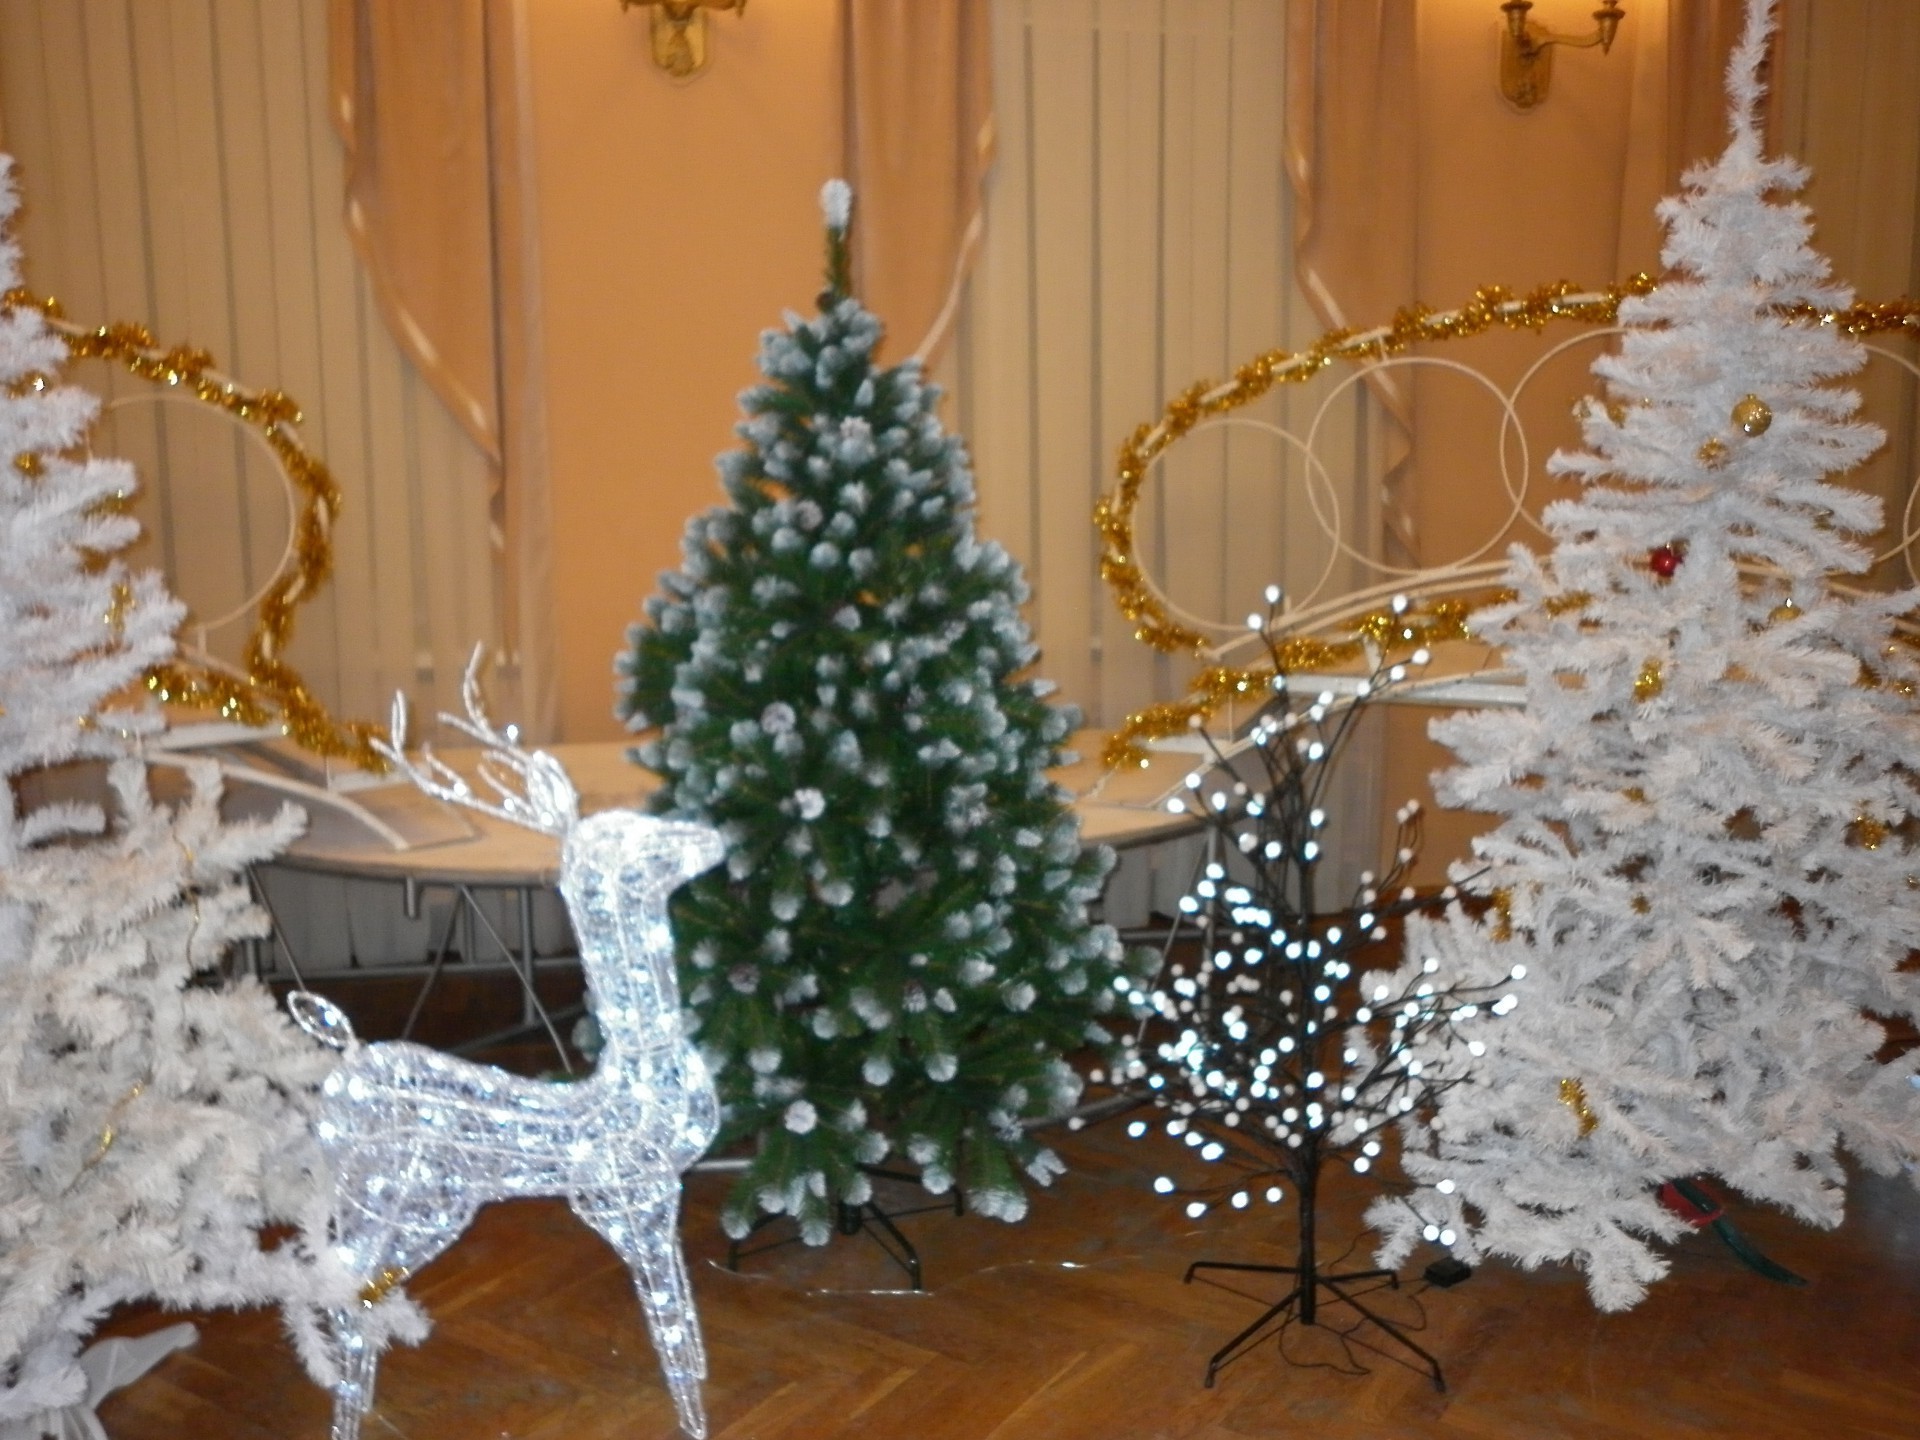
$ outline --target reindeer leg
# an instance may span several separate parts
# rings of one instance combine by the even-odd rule
[[[630,1195],[598,1192],[571,1197],[576,1212],[608,1240],[627,1262],[683,1433],[695,1440],[704,1440],[707,1430],[700,1385],[706,1374],[706,1357],[678,1231],[679,1178],[675,1175],[663,1197],[636,1204]]]
[[[378,1348],[369,1342],[353,1313],[346,1311],[333,1311],[330,1320],[341,1375],[335,1386],[331,1440],[360,1440],[362,1417],[373,1405],[379,1355]]]
[[[687,1318],[686,1328],[693,1375],[703,1382],[708,1376],[708,1364],[703,1335],[694,1301],[691,1283],[684,1260],[684,1248],[677,1229],[677,1197],[668,1202],[672,1210],[663,1246],[672,1271],[671,1284],[677,1294],[682,1297],[682,1307]]]

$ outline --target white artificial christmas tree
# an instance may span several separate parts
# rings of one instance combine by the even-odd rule
[[[191,770],[190,794],[176,808],[154,804],[137,746],[161,719],[140,697],[139,677],[170,654],[181,608],[154,575],[132,576],[115,556],[135,538],[136,524],[115,504],[134,484],[126,464],[79,458],[97,402],[55,382],[66,349],[20,290],[19,256],[4,230],[17,206],[8,159],[0,157],[0,597],[0,883],[0,1432],[35,1435],[87,1395],[77,1354],[85,1336],[112,1305],[142,1297],[188,1307],[318,1299],[320,1247],[267,1233],[267,1227],[324,1228],[327,1187],[306,1118],[311,1096],[333,1057],[293,1029],[257,982],[209,983],[232,940],[265,930],[240,872],[283,846],[302,822],[290,807],[268,823],[223,824],[214,767]],[[23,801],[20,782],[47,767],[87,758],[106,761],[111,806]]]
[[[1772,197],[1804,184],[1803,167],[1764,155],[1756,113],[1772,3],[1753,0],[1729,68],[1731,143],[1663,205],[1668,276],[1651,296],[1624,304],[1621,348],[1595,365],[1607,394],[1583,407],[1584,452],[1558,455],[1550,468],[1581,483],[1581,495],[1548,508],[1551,555],[1512,554],[1511,600],[1476,623],[1525,680],[1524,709],[1453,716],[1433,726],[1462,762],[1437,781],[1442,802],[1500,816],[1455,877],[1484,901],[1408,927],[1409,961],[1434,957],[1451,984],[1503,985],[1502,1022],[1473,1032],[1487,1052],[1475,1058],[1444,1029],[1422,1038],[1423,1064],[1457,1083],[1406,1123],[1404,1164],[1416,1192],[1373,1207],[1387,1264],[1450,1229],[1462,1254],[1576,1262],[1602,1308],[1625,1308],[1667,1267],[1654,1245],[1686,1228],[1655,1199],[1661,1183],[1706,1174],[1821,1226],[1839,1222],[1843,1200],[1841,1150],[1885,1173],[1920,1154],[1919,1056],[1876,1064],[1885,1032],[1868,1014],[1920,1018],[1920,976],[1898,970],[1920,939],[1913,855],[1916,660],[1892,626],[1920,597],[1844,592],[1829,577],[1866,572],[1880,504],[1834,480],[1876,448],[1878,431],[1854,419],[1858,395],[1829,383],[1863,364],[1862,348],[1816,317],[1851,303],[1811,246],[1808,210]]]

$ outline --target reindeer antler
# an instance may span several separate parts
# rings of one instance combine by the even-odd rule
[[[464,718],[442,712],[441,721],[480,742],[485,749],[478,765],[479,776],[498,798],[496,802],[477,794],[470,783],[435,755],[430,745],[421,745],[416,762],[404,754],[409,710],[404,695],[396,692],[390,725],[391,743],[376,739],[373,745],[390,764],[426,794],[528,828],[564,838],[578,821],[578,796],[563,766],[549,752],[523,750],[512,736],[497,731],[486,716],[479,681],[485,646],[477,644],[464,676],[462,695],[467,714]]]

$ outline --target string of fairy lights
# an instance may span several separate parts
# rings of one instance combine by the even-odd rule
[[[1658,282],[1642,272],[1594,291],[1563,280],[1518,297],[1500,285],[1481,287],[1466,304],[1443,312],[1416,306],[1398,312],[1390,323],[1364,330],[1334,329],[1300,351],[1270,350],[1243,364],[1228,381],[1195,383],[1168,402],[1157,422],[1140,425],[1120,447],[1114,484],[1095,507],[1094,523],[1102,538],[1101,573],[1138,641],[1164,653],[1208,654],[1215,639],[1179,620],[1140,562],[1134,517],[1149,469],[1202,422],[1250,405],[1280,384],[1302,384],[1338,361],[1360,364],[1385,360],[1419,344],[1464,339],[1496,329],[1541,331],[1557,321],[1600,327],[1617,323],[1623,300],[1653,294]],[[1335,638],[1298,635],[1281,639],[1274,650],[1282,671],[1321,670],[1358,661],[1371,649],[1393,656],[1472,637],[1470,618],[1481,609],[1513,600],[1510,591],[1488,590],[1478,594],[1413,602],[1404,608],[1366,613]],[[1151,742],[1189,732],[1234,702],[1265,694],[1276,671],[1273,665],[1238,666],[1215,664],[1191,678],[1186,696],[1131,712],[1106,742],[1103,758],[1108,768],[1147,764]],[[1775,313],[1790,323],[1830,326],[1851,337],[1898,334],[1920,339],[1920,303],[1907,298],[1827,310],[1808,305],[1782,307]]]

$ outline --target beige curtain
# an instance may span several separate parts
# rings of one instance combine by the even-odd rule
[[[1834,273],[1870,302],[1920,295],[1920,85],[1920,4],[1903,0],[1785,0],[1781,36],[1775,47],[1775,122],[1770,131],[1775,147],[1806,162],[1814,173],[1804,197],[1815,213],[1815,244],[1832,262]],[[1887,442],[1849,481],[1882,499],[1890,529],[1899,531],[1920,470],[1920,381],[1895,358],[1920,365],[1920,341],[1883,335],[1870,343],[1882,351],[1852,383],[1862,391],[1864,416],[1887,431]],[[1876,573],[1876,582],[1888,586],[1914,583],[1907,564],[1889,562]]]
[[[489,133],[486,21],[482,0],[333,0],[330,14],[333,117],[347,156],[346,223],[371,279],[381,310],[396,339],[477,445],[497,463],[500,458]]]
[[[990,6],[983,0],[845,0],[846,169],[858,200],[855,246],[856,287],[867,306],[887,321],[893,357],[912,355],[931,365],[953,330],[962,290],[982,235],[982,183],[992,157]]]
[[[1342,328],[1381,323],[1415,298],[1417,190],[1415,128],[1417,59],[1416,0],[1288,0],[1285,162],[1294,191],[1296,279],[1326,326]],[[1389,417],[1382,512],[1388,546],[1400,559],[1416,553],[1404,484],[1413,400],[1400,378],[1386,372],[1370,379]]]

